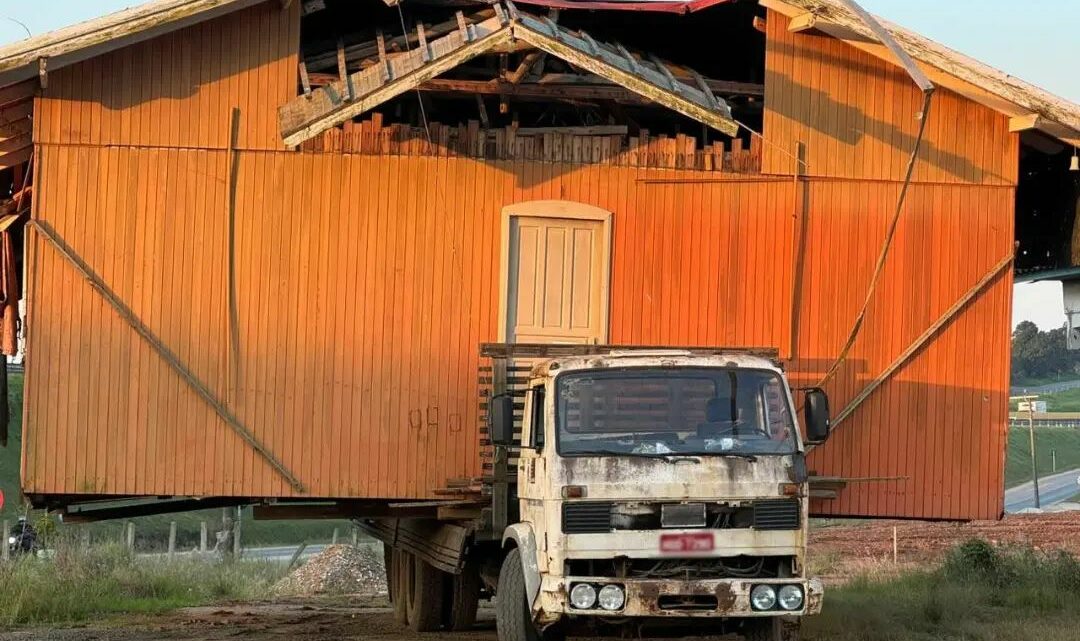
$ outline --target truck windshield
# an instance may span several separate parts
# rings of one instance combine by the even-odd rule
[[[556,419],[558,430],[558,452],[565,456],[612,455],[641,456],[693,455],[749,455],[790,454],[796,451],[795,429],[784,381],[773,371],[729,368],[626,368],[597,371],[569,372],[558,377]]]

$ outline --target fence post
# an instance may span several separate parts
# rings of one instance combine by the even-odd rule
[[[352,531],[352,545],[355,549],[358,545],[358,530],[355,526]]]
[[[200,545],[199,549],[201,553],[205,554],[208,550],[208,526],[206,521],[202,521],[200,525]]]
[[[338,528],[334,528],[332,535],[332,545],[337,545],[338,542],[339,532]]]
[[[177,530],[177,522],[174,521],[170,522],[168,544],[168,556],[171,561],[174,556],[176,548]]]
[[[3,522],[3,540],[2,559],[5,561],[9,560],[10,556],[10,551],[8,541],[11,535],[10,523],[6,518]]]
[[[241,556],[241,531],[242,511],[242,507],[236,507],[236,516],[234,521],[233,542],[233,555],[235,559],[239,559]]]
[[[126,547],[130,550],[134,550],[135,542],[135,524],[131,521],[126,522]]]

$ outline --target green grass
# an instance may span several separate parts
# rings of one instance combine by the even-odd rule
[[[349,521],[254,521],[248,509],[244,516],[241,539],[245,546],[330,542],[335,527],[346,539],[351,533]],[[9,401],[13,418],[8,447],[0,449],[0,487],[5,497],[5,504],[0,513],[0,519],[13,521],[24,512],[25,508],[20,498],[20,472],[22,403],[24,376],[19,373],[9,375]],[[136,544],[141,549],[161,549],[167,540],[170,521],[176,521],[178,525],[178,544],[183,548],[193,548],[199,541],[201,521],[206,521],[210,530],[210,546],[214,543],[213,532],[221,527],[221,509],[162,515],[132,519],[136,526]],[[88,528],[94,541],[120,541],[124,524],[120,522],[106,522],[88,525],[62,526],[66,531],[75,528]],[[40,516],[39,512],[32,515],[32,520]]]
[[[0,627],[71,624],[91,619],[126,613],[153,614],[182,607],[264,597],[284,572],[284,565],[254,562],[210,563],[193,559],[173,560],[134,557],[119,544],[82,549],[75,545],[63,544],[58,546],[54,558],[22,558],[0,566]]]
[[[1040,476],[1053,474],[1052,451],[1056,451],[1058,472],[1080,468],[1080,430],[1064,428],[1036,428],[1036,450]],[[1012,487],[1031,480],[1030,446],[1027,428],[1009,428],[1009,435],[1005,474],[1006,487]]]
[[[1050,384],[1075,380],[1080,377],[1076,374],[1071,373],[1069,374],[1062,374],[1046,377],[1033,377],[1029,378],[1019,377],[1013,377],[1010,382],[1010,387],[1037,387]]]
[[[952,551],[941,567],[890,578],[863,577],[843,586],[827,589],[822,615],[806,619],[803,636],[810,641],[1027,641],[1034,638],[1043,641],[1074,640],[1078,638],[1076,625],[1080,618],[1080,561],[1065,553],[1042,553],[1027,549],[997,549],[982,541],[970,541]]]

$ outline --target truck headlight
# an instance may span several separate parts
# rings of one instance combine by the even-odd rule
[[[599,591],[598,601],[601,608],[610,611],[616,611],[622,609],[625,603],[625,593],[622,587],[618,585],[606,585]]]
[[[777,601],[783,610],[792,611],[799,610],[802,606],[804,598],[803,591],[800,585],[786,585],[781,587],[777,594]]]
[[[570,593],[570,601],[572,606],[576,609],[584,610],[591,609],[595,606],[597,599],[597,594],[595,588],[588,584],[580,583],[573,586]]]
[[[752,590],[750,596],[751,604],[753,609],[759,611],[764,611],[771,610],[776,603],[777,599],[776,592],[772,586],[768,585],[757,585]]]

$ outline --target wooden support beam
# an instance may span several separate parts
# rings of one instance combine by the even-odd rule
[[[831,422],[834,430],[856,411],[858,407],[917,353],[921,351],[926,344],[951,322],[1012,264],[1014,256],[1009,254],[990,270],[983,278],[958,300],[944,313],[876,378],[867,385]]]
[[[541,59],[545,54],[540,51],[531,51],[523,57],[517,68],[511,73],[506,76],[506,80],[512,84],[518,84]]]
[[[0,154],[7,154],[23,150],[25,148],[32,147],[33,142],[31,133],[27,132],[22,134],[8,138],[0,139]]]
[[[646,105],[651,102],[640,95],[614,84],[598,85],[572,85],[544,84],[525,82],[514,84],[504,81],[485,81],[446,79],[437,78],[426,82],[418,88],[424,92],[447,94],[459,94],[463,97],[468,97],[474,94],[493,95],[529,100],[583,102],[604,100],[633,105]]]
[[[305,493],[305,486],[285,466],[236,416],[196,375],[138,316],[46,221],[30,220],[27,225],[32,228],[71,265],[121,318],[139,334],[174,373],[178,375],[196,395],[200,397],[217,415],[230,428],[269,465],[297,492]]]
[[[477,93],[475,97],[478,109],[478,114],[480,119],[481,127],[486,130],[490,128],[490,123],[485,105],[481,94]]]
[[[5,124],[0,122],[0,141],[5,141],[9,139],[25,135],[32,132],[33,124],[32,118],[25,117]]]
[[[393,80],[393,70],[388,59],[386,51],[385,40],[382,31],[378,29],[377,34],[377,42],[379,61],[385,70],[385,80]]]
[[[29,100],[35,96],[38,86],[38,80],[29,80],[6,87],[0,88],[0,106],[7,106],[13,103],[21,102]]]
[[[417,21],[417,35],[418,45],[421,52],[422,60],[425,62],[430,62],[432,58],[431,51],[428,43],[424,25],[421,21]]]
[[[693,76],[699,88],[709,101],[710,105],[715,108],[719,107],[719,103],[717,99],[703,77],[698,72],[694,71]]]
[[[640,71],[641,66],[637,59],[620,43],[616,42],[615,45],[618,51],[623,57],[634,72]]]
[[[305,96],[309,96],[311,93],[311,82],[305,62],[301,59],[298,64],[298,70],[302,88]]]
[[[600,125],[598,126],[583,126],[549,127],[519,128],[516,130],[517,136],[532,136],[550,134],[592,136],[626,135],[629,128],[625,125]]]
[[[22,164],[28,162],[33,150],[33,146],[27,146],[12,152],[0,155],[0,170],[5,170]]]
[[[672,90],[676,92],[682,92],[682,85],[673,75],[668,67],[654,55],[649,54],[649,59],[664,76],[670,84]]]
[[[1009,131],[1014,133],[1036,129],[1042,124],[1042,118],[1040,114],[1033,113],[1027,115],[1012,117],[1009,121]]]
[[[349,81],[343,39],[339,38],[337,42],[337,62],[339,79],[343,84],[345,91],[345,98],[350,101],[354,96],[351,90],[351,84]]]
[[[811,30],[817,28],[819,20],[818,16],[811,12],[806,12],[792,18],[788,26],[788,31],[794,33],[799,33]]]
[[[469,29],[456,31],[430,43],[433,61],[423,62],[421,51],[415,50],[397,55],[391,60],[394,70],[393,77],[388,81],[384,80],[385,72],[382,68],[366,69],[349,76],[349,80],[358,88],[359,93],[352,101],[341,101],[339,96],[341,82],[325,87],[313,93],[310,99],[299,97],[279,108],[279,128],[286,146],[295,146],[331,128],[355,117],[458,66],[468,60],[510,40],[510,27],[500,25],[497,18],[492,18]]]
[[[739,127],[724,104],[718,109],[711,106],[707,98],[695,88],[677,82],[668,70],[667,74],[642,68],[624,48],[616,44],[622,59],[614,54],[589,55],[586,50],[588,45],[581,39],[569,33],[561,33],[559,40],[549,35],[543,21],[522,15],[514,25],[514,36],[575,66],[601,76],[654,102],[729,135],[737,134]],[[665,81],[673,88],[669,90],[661,88]],[[629,73],[623,65],[631,66]]]
[[[468,24],[465,20],[464,15],[461,11],[456,11],[455,16],[458,24],[458,28],[464,41],[467,43],[472,41],[472,34],[468,28]]]
[[[38,59],[38,78],[41,89],[45,90],[48,86],[48,58],[43,56]]]

